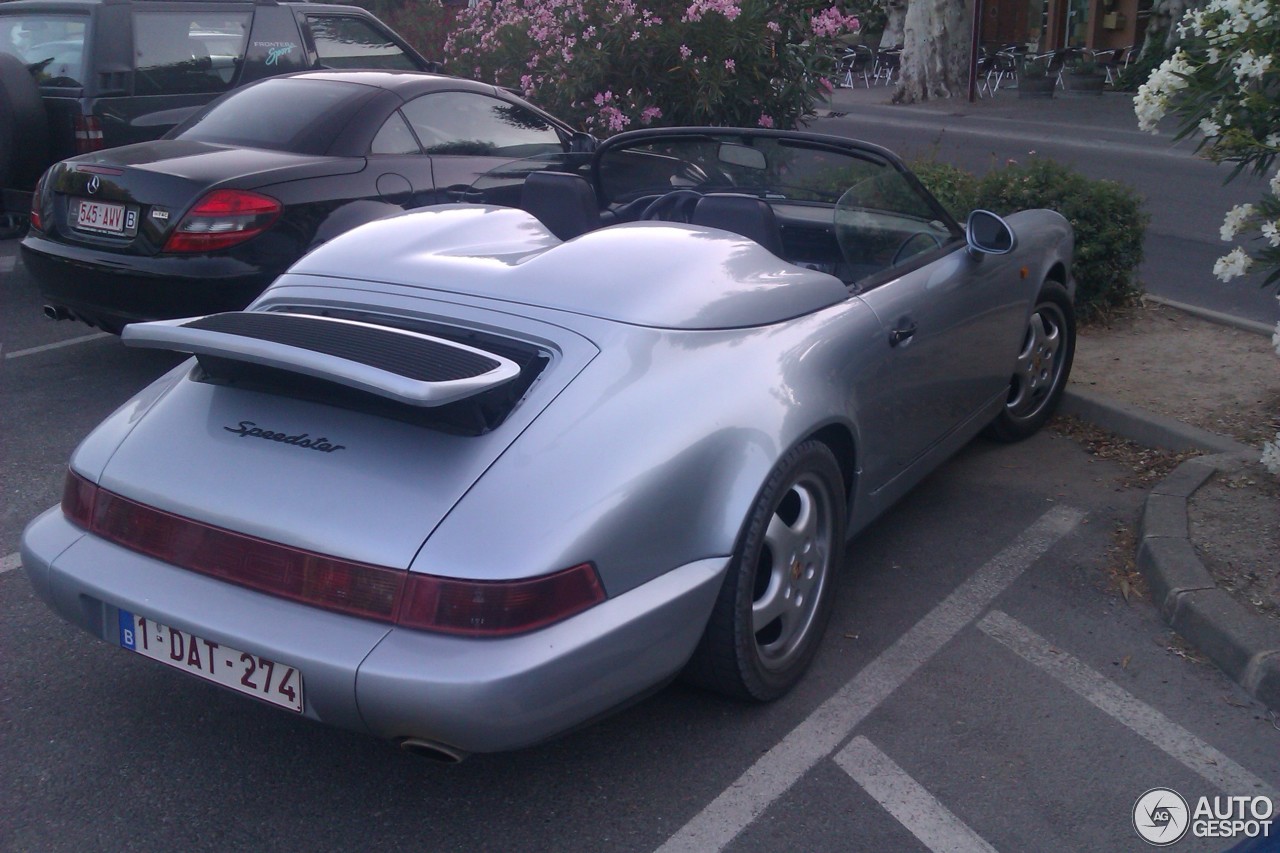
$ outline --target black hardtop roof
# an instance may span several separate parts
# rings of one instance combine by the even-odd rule
[[[318,69],[265,78],[260,84],[273,80],[317,80],[349,83],[370,86],[404,95],[413,95],[432,90],[460,90],[491,94],[497,91],[496,86],[464,78],[426,72],[393,70],[363,69]]]

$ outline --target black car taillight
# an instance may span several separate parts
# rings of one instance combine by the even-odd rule
[[[237,245],[257,235],[269,227],[281,213],[283,208],[280,202],[270,197],[248,191],[222,189],[208,193],[184,216],[168,239],[162,251],[168,253],[187,253],[211,251]]]
[[[36,231],[44,231],[41,214],[42,198],[41,199],[44,175],[38,180],[32,193],[29,217],[31,228]]]
[[[95,116],[76,115],[73,120],[76,148],[77,154],[93,153],[105,148],[100,119]]]
[[[605,600],[606,595],[594,566],[588,563],[541,577],[499,581],[475,581],[421,574],[319,554],[213,526],[141,504],[101,488],[68,469],[61,506],[66,519],[111,542],[175,566],[323,609],[427,631],[472,636],[507,636],[535,630],[570,617]]]

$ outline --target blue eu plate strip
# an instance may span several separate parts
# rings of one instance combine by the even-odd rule
[[[135,622],[133,614],[122,609],[118,613],[119,644],[125,648],[136,651]]]

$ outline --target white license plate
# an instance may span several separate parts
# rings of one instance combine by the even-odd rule
[[[82,199],[78,201],[75,224],[80,229],[117,235],[136,234],[136,212],[122,205]]]
[[[152,659],[231,689],[297,712],[303,710],[302,675],[296,669],[163,625],[124,610],[119,610],[120,645]]]

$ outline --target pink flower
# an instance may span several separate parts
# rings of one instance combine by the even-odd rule
[[[772,117],[767,114],[762,113],[757,123],[759,127],[768,128],[774,128],[774,121]]]
[[[652,121],[662,116],[662,112],[660,108],[655,106],[650,106],[643,110],[640,117],[641,123],[647,125],[652,123]]]
[[[691,49],[686,45],[682,44],[679,48],[679,51],[682,58],[687,60],[692,54]]]
[[[724,65],[726,70],[732,72],[735,68],[735,62],[732,58],[724,60]]]

